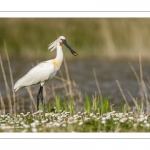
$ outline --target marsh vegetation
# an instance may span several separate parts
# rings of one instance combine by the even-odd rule
[[[3,132],[150,132],[150,90],[148,73],[142,67],[142,60],[148,65],[150,41],[148,37],[150,30],[149,26],[150,22],[149,19],[66,19],[0,19],[0,57],[1,75],[0,79],[1,83],[0,90],[0,131]],[[40,111],[36,111],[36,95],[39,87],[29,87],[14,94],[13,86],[16,79],[22,75],[21,71],[25,65],[30,60],[34,60],[27,66],[26,70],[34,66],[40,61],[50,59],[55,57],[55,53],[45,54],[49,43],[59,35],[65,35],[68,42],[79,54],[79,58],[76,59],[76,64],[72,59],[70,53],[65,52],[65,58],[62,70],[59,71],[54,82],[48,83],[44,89],[44,99],[46,107],[46,113],[40,104]],[[117,72],[117,67],[123,71],[125,69],[122,63],[118,67],[119,62],[126,62],[133,75],[132,78],[126,74],[126,79],[124,83],[128,86],[125,91],[122,87],[122,83],[118,77],[124,72]],[[91,70],[82,75],[82,70],[86,69],[89,64],[85,67],[79,70],[74,72],[80,79],[78,84],[75,77],[70,75],[70,69],[75,70],[75,65],[80,66],[84,66],[82,61],[93,61]],[[104,94],[101,87],[102,82],[106,82],[107,78],[107,82],[104,87],[112,91],[118,90],[114,95],[113,99],[117,98],[117,106],[108,93]],[[105,75],[100,79],[97,75],[98,70],[109,67],[110,72],[101,72]],[[132,87],[130,87],[133,76],[137,80],[133,87],[138,89],[132,95]],[[86,87],[84,92],[80,87],[85,79]],[[20,66],[19,71],[15,74],[14,66]],[[89,79],[88,77],[91,72],[93,80],[86,84]],[[106,77],[113,75],[113,82]],[[22,58],[27,59],[22,67]],[[117,97],[116,93],[120,94],[121,98]],[[127,69],[125,73],[131,74]],[[96,89],[91,85],[94,83]],[[139,65],[132,65],[133,62]],[[89,90],[91,93],[85,92]],[[67,30],[62,30],[67,27]],[[110,62],[111,65],[106,64]],[[12,66],[12,60],[14,60]]]

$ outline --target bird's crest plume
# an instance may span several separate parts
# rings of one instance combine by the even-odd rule
[[[48,50],[52,51],[56,49],[57,47],[57,45],[58,39],[56,40],[50,44],[48,46]]]

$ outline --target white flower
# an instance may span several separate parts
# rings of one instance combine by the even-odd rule
[[[90,120],[90,118],[84,118],[84,121],[86,121]]]
[[[145,116],[143,115],[138,116],[141,118],[142,118]]]
[[[111,112],[109,113],[112,114],[113,114],[117,111],[113,111]]]
[[[129,120],[133,120],[133,117],[129,117]]]
[[[122,113],[118,113],[119,116],[122,116],[124,114]]]
[[[70,114],[70,112],[65,112],[65,113],[68,117]]]
[[[36,111],[38,112],[33,113],[33,115],[34,115],[44,112],[41,110]]]
[[[147,120],[148,118],[148,116],[145,116],[144,119]]]
[[[104,120],[103,119],[101,123],[104,124],[107,122]]]
[[[76,123],[79,121],[75,120],[72,122]]]
[[[39,120],[37,120],[33,121],[37,124],[39,123]]]
[[[119,120],[119,118],[113,118],[114,122],[115,121]]]
[[[24,128],[29,128],[31,126],[24,124],[23,125]]]
[[[74,115],[73,118],[76,118],[77,116],[78,115]]]
[[[47,119],[45,120],[41,120],[41,123],[45,123],[49,120]]]
[[[47,117],[51,115],[50,113],[45,113],[45,117]]]
[[[96,118],[95,114],[94,116],[91,117]]]
[[[60,124],[56,122],[52,125],[59,127],[60,125]]]
[[[90,117],[91,117],[95,114],[92,113],[90,113]]]
[[[63,122],[62,127],[66,127],[67,126],[65,122],[64,124]]]
[[[21,122],[23,119],[24,118],[19,118],[19,122]]]
[[[32,132],[37,132],[37,129],[36,128],[32,128]]]
[[[12,121],[8,124],[14,124],[14,122]]]
[[[139,118],[138,117],[137,122],[141,122],[144,121],[144,116],[143,118]]]
[[[127,119],[128,118],[124,118],[120,119],[120,123],[121,121],[122,123],[126,121]]]
[[[148,123],[146,123],[146,127],[150,127],[150,124]]]
[[[81,113],[82,112],[78,112],[79,116]]]
[[[10,116],[7,116],[8,119],[10,119]]]
[[[83,123],[84,122],[79,122],[80,127]]]
[[[30,124],[31,126],[31,127],[35,128],[36,127],[36,123],[34,122]]]
[[[110,119],[110,115],[107,115],[106,118],[106,120],[109,120]]]
[[[66,115],[64,114],[60,117],[62,118],[66,118]]]
[[[106,117],[104,117],[103,116],[102,121],[105,121],[106,119]]]

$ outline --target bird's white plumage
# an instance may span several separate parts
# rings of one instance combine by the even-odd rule
[[[41,84],[41,86],[43,86],[45,82],[51,79],[55,76],[61,65],[63,60],[63,57],[62,46],[60,45],[61,39],[65,39],[65,37],[64,36],[60,36],[60,37],[49,45],[48,49],[51,49],[51,51],[55,49],[57,49],[57,54],[55,59],[50,60],[39,63],[38,65],[33,68],[25,75],[20,79],[18,80],[14,86],[14,90],[16,91],[24,87],[25,87],[37,84]]]
[[[66,41],[64,36],[60,36],[58,39],[51,43],[48,47],[48,49],[52,51],[56,49],[57,50],[56,54],[56,58],[51,60],[45,61],[40,63],[33,68],[25,75],[20,79],[18,80],[14,86],[14,88],[15,92],[20,89],[24,87],[26,87],[37,84],[40,84],[40,88],[38,93],[37,96],[37,111],[39,108],[39,100],[40,98],[43,105],[44,110],[45,110],[44,106],[43,95],[43,87],[46,81],[47,81],[53,78],[56,74],[59,69],[60,69],[63,59],[62,45],[64,44],[70,51],[74,56],[77,56],[77,53],[68,45],[67,41]]]
[[[15,91],[16,91],[24,87],[26,87],[31,85],[40,84],[38,83],[43,84],[48,80],[49,80],[53,78],[57,72],[57,71],[53,64],[51,60],[50,61],[46,61],[39,64],[30,70],[27,74],[17,81],[14,87]]]

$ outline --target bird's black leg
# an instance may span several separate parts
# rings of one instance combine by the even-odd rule
[[[39,110],[39,100],[40,98],[43,106],[43,110],[45,113],[45,108],[43,100],[43,86],[40,86],[40,87],[37,97],[37,110]]]
[[[43,111],[46,112],[46,110],[43,99],[43,86],[41,86],[41,100],[43,107]]]
[[[41,85],[38,93],[37,96],[37,110],[39,110],[39,99],[41,99],[41,91],[43,87]]]
[[[40,96],[41,100],[43,106],[43,86],[41,86],[41,98]]]

